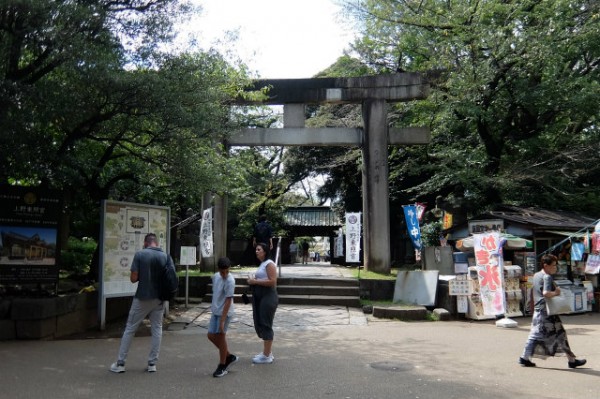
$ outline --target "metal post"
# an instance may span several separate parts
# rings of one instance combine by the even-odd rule
[[[281,277],[281,262],[280,258],[281,246],[281,237],[277,237],[278,241],[276,251],[275,263],[278,267],[279,271],[279,277]]]
[[[188,308],[189,292],[189,265],[186,264],[186,269],[185,288],[185,307]]]

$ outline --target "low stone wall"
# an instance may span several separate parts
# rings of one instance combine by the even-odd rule
[[[395,285],[395,280],[384,280],[364,279],[360,279],[359,282],[359,294],[361,299],[365,299],[375,301],[380,301],[393,300]]]
[[[97,292],[71,294],[49,298],[6,298],[2,300],[2,306],[3,312],[0,313],[0,340],[21,339],[49,339],[68,335],[88,329],[98,325],[97,308],[98,300]]]
[[[203,298],[208,292],[208,285],[212,283],[212,277],[208,276],[190,276],[189,279],[189,297],[194,298]],[[180,297],[185,297],[185,277],[180,277],[179,282],[179,290],[177,296]]]
[[[4,298],[0,300],[0,340],[29,339],[51,339],[63,337],[82,332],[95,328],[99,328],[98,305],[98,292],[85,292],[69,294],[48,298]],[[133,297],[107,298],[106,307],[107,322],[126,316]]]

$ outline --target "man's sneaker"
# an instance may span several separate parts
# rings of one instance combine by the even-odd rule
[[[148,364],[147,371],[150,372],[156,372],[157,370],[156,364]]]
[[[526,359],[522,357],[520,357],[519,360],[519,364],[524,367],[536,367],[536,364],[532,362],[528,359]]]
[[[125,365],[121,363],[115,362],[110,367],[110,371],[116,373],[121,373],[125,372]]]
[[[260,353],[253,358],[253,363],[258,364],[269,364],[273,362],[274,360],[274,358],[272,354],[268,356],[266,356],[262,353]]]
[[[213,377],[219,378],[225,376],[228,372],[226,368],[226,365],[222,364],[219,364],[215,372],[213,373]]]
[[[571,362],[570,360],[568,363],[568,367],[570,368],[574,368],[585,365],[587,361],[586,359],[575,359],[575,360]]]
[[[239,360],[239,357],[233,354],[229,354],[227,357],[225,365],[226,370],[228,370],[229,366],[235,363]]]

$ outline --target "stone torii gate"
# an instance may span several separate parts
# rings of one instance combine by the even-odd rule
[[[266,100],[252,103],[242,100],[237,101],[237,105],[261,104],[266,105],[284,105],[284,128],[246,128],[231,135],[226,144],[232,146],[358,146],[362,148],[363,168],[362,172],[364,264],[367,270],[389,274],[391,253],[390,247],[388,157],[388,145],[414,145],[430,143],[430,133],[428,129],[419,127],[399,129],[388,128],[387,113],[387,103],[407,101],[426,98],[429,92],[429,85],[420,73],[398,73],[394,74],[348,78],[278,79],[270,80],[258,80],[246,91],[253,91],[268,88]],[[305,128],[305,104],[342,104],[353,103],[362,104],[363,128]]]

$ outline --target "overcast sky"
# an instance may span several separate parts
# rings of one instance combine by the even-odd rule
[[[335,0],[192,0],[204,8],[200,16],[187,23],[182,29],[184,35],[191,33],[196,35],[202,48],[206,49],[226,37],[226,31],[238,31],[238,41],[232,45],[216,44],[220,52],[231,51],[262,78],[306,78],[311,77],[333,64],[352,40],[353,34],[341,20],[338,7]]]

